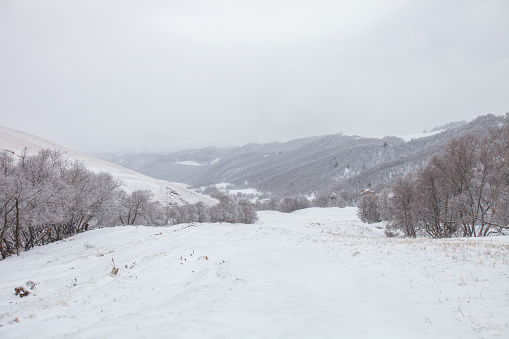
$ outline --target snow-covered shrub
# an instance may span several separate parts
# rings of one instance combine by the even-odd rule
[[[361,197],[357,204],[358,210],[357,214],[361,221],[367,223],[376,223],[381,221],[380,204],[380,200],[378,194],[372,193],[370,194],[366,194]]]
[[[319,193],[318,193],[311,203],[315,207],[319,207],[323,208],[330,207],[338,207],[343,208],[347,206],[348,204],[345,198],[348,194],[344,191],[340,192],[339,195],[334,192],[324,191]]]

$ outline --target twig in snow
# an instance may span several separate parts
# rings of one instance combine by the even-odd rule
[[[112,259],[112,263],[113,267],[111,271],[110,275],[112,275],[112,276],[117,274],[119,270],[120,269],[116,267],[114,261],[113,257]]]

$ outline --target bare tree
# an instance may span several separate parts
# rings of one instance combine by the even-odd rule
[[[418,172],[414,194],[414,200],[415,220],[419,229],[424,231],[429,235],[436,238],[440,238],[451,237],[456,230],[452,217],[453,210],[450,205],[451,201],[450,199],[451,195],[449,187],[447,187],[443,177],[437,168],[438,159],[434,158],[425,168]]]
[[[95,174],[87,170],[78,163],[69,165],[58,151],[43,150],[38,154],[30,157],[24,151],[18,159],[4,151],[0,155],[0,197],[2,202],[0,206],[1,225],[0,234],[0,252],[3,258],[14,252],[19,254],[20,250],[27,250],[33,247],[64,238],[87,229],[90,222],[100,214],[105,212],[105,202],[111,200],[112,192],[116,190],[119,185],[106,173]]]
[[[398,178],[392,188],[392,195],[389,200],[390,216],[391,218],[389,223],[389,227],[400,230],[407,236],[410,237],[415,238],[417,234],[416,229],[416,225],[415,206],[414,202],[415,196],[415,184],[411,175],[400,178]]]
[[[381,220],[379,201],[379,197],[378,194],[372,193],[370,194],[366,194],[362,196],[359,200],[357,204],[358,210],[357,214],[361,221],[368,223],[373,223],[380,222]]]
[[[467,135],[451,140],[442,154],[432,158],[425,167],[418,171],[413,179],[407,178],[396,181],[392,188],[390,225],[401,230],[408,236],[414,236],[421,231],[432,237],[442,238],[457,235],[470,237],[485,236],[509,229],[509,124],[507,123],[501,127],[490,130],[489,135],[481,138],[473,135]]]
[[[146,190],[137,190],[128,195],[126,194],[121,195],[119,217],[120,222],[124,225],[134,225],[138,222],[143,218],[147,216],[149,211],[149,203],[153,195],[150,191]]]

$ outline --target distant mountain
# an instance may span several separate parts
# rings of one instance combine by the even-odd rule
[[[8,150],[19,156],[25,148],[28,154],[36,154],[42,149],[48,148],[61,151],[65,157],[71,161],[77,160],[83,162],[86,167],[92,171],[97,172],[107,172],[122,183],[122,188],[128,193],[138,189],[149,190],[154,194],[154,199],[164,204],[176,204],[180,205],[202,201],[208,205],[216,204],[215,200],[192,191],[186,188],[186,185],[159,180],[109,162],[91,157],[71,150],[42,138],[20,131],[4,127],[0,127],[0,150]]]
[[[207,167],[233,151],[236,147],[228,148],[221,148],[209,147],[202,149],[185,151],[168,154],[146,153],[130,153],[126,154],[98,153],[92,155],[98,158],[103,159],[155,178],[176,182],[188,183],[192,181],[192,177],[197,175]]]
[[[254,188],[261,192],[282,196],[315,194],[324,191],[338,191],[342,190],[355,191],[369,187],[377,191],[386,187],[396,178],[423,165],[435,154],[439,154],[450,139],[467,133],[482,134],[488,129],[508,121],[509,117],[486,115],[469,122],[455,122],[436,128],[432,132],[400,137],[393,136],[375,137],[348,136],[339,134],[300,139],[283,143],[251,144],[240,147],[224,148],[206,148],[162,155],[153,153],[113,155],[98,155],[156,178],[183,182],[195,186],[202,186],[224,182],[230,183],[237,188]]]

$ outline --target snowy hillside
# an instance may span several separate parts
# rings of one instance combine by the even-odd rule
[[[66,337],[93,338],[273,338],[509,338],[509,237],[440,240],[385,238],[381,229],[359,222],[354,208],[303,209],[291,214],[261,212],[259,221],[253,225],[188,224],[171,227],[121,227],[93,230],[60,242],[37,248],[0,262],[0,338]],[[23,286],[32,293],[22,299],[14,294],[14,287]],[[117,274],[111,274],[113,267],[118,268]]]
[[[399,138],[407,142],[411,141],[415,139],[419,139],[435,135],[445,131],[445,129],[443,130],[439,130],[427,132],[409,134],[390,136],[392,135],[375,136],[371,136],[368,138],[372,138],[383,139],[389,137],[394,137]]]
[[[14,152],[17,156],[26,148],[29,154],[37,154],[41,149],[48,148],[62,151],[65,157],[72,161],[77,160],[82,162],[91,170],[95,172],[109,172],[115,179],[120,180],[123,184],[122,188],[128,193],[138,189],[149,190],[154,194],[154,199],[164,204],[168,203],[175,204],[195,203],[201,201],[205,202],[208,206],[214,204],[216,201],[208,197],[196,193],[187,189],[185,184],[172,183],[162,180],[155,179],[114,164],[79,153],[66,148],[39,137],[20,131],[4,127],[0,127],[0,150],[5,149]]]
[[[343,191],[357,192],[370,186],[376,191],[388,187],[394,179],[417,169],[434,155],[440,154],[451,139],[467,134],[481,136],[489,129],[500,125],[504,120],[503,116],[486,115],[481,116],[470,122],[457,122],[437,127],[432,131],[398,136],[370,137],[336,134],[294,140],[282,143],[253,144],[225,149],[213,148],[186,151],[168,154],[147,153],[114,155],[110,154],[98,154],[97,156],[156,178],[187,183],[196,187],[227,182],[237,189],[253,188],[262,193],[270,193],[276,196],[316,195],[322,192]]]

